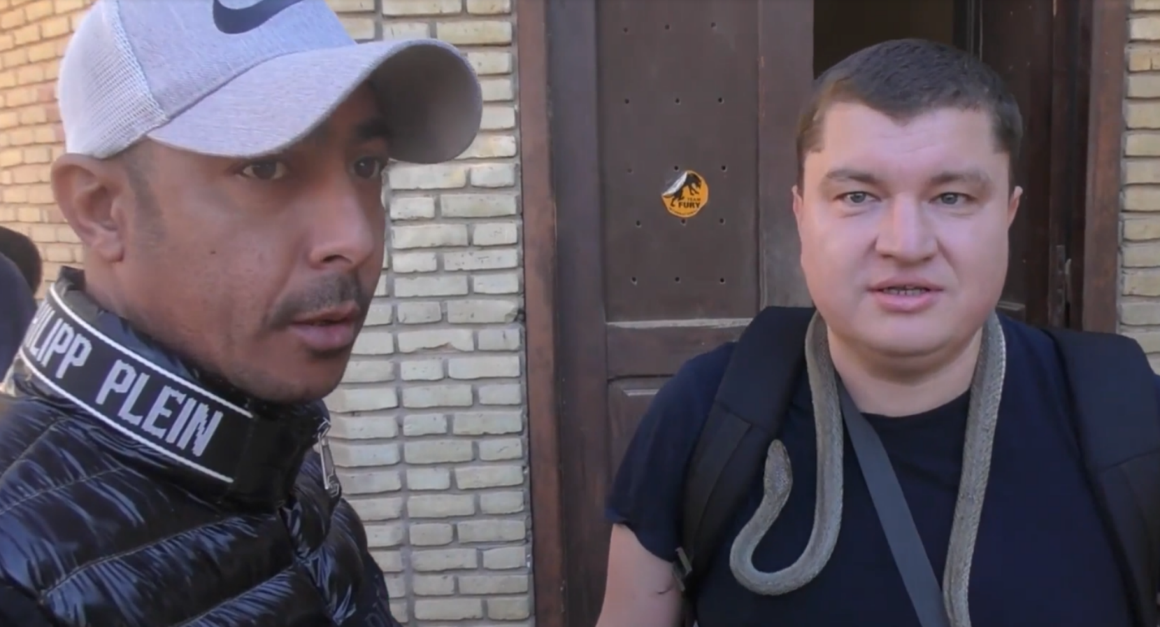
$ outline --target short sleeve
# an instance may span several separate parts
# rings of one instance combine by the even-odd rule
[[[686,469],[706,420],[734,346],[729,343],[690,359],[657,393],[637,428],[616,474],[606,505],[606,518],[614,524],[622,524],[631,529],[644,547],[658,557],[671,562],[675,560],[679,539]]]

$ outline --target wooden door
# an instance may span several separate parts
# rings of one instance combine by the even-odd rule
[[[811,2],[775,0],[689,3],[630,0],[571,0],[548,3],[553,179],[557,208],[560,437],[566,572],[566,625],[591,627],[601,605],[609,528],[602,515],[607,488],[638,420],[658,388],[688,358],[736,336],[764,303],[806,302],[797,262],[797,245],[789,194],[796,173],[793,141],[796,116],[811,81]],[[685,171],[695,171],[708,191],[708,203],[695,215],[683,217],[668,212],[661,193]]]
[[[1081,37],[1080,15],[1083,2],[1076,0],[961,0],[964,11],[960,31],[965,46],[1002,75],[1019,104],[1024,121],[1023,151],[1015,169],[1015,181],[1024,188],[1020,209],[1010,231],[1010,263],[1000,308],[1010,315],[1036,325],[1068,326],[1069,294],[1070,222],[1082,214],[1083,180],[1086,167],[1086,99],[1085,62],[1079,58]]]
[[[609,483],[639,419],[656,391],[686,359],[736,336],[760,307],[772,304],[809,304],[798,262],[799,248],[789,200],[795,176],[794,129],[813,76],[814,33],[813,0],[687,3],[634,0],[569,0],[547,2],[552,183],[556,207],[556,352],[562,534],[564,547],[563,617],[539,617],[555,625],[591,627],[601,606],[609,529],[602,516]],[[953,38],[988,62],[1010,81],[1027,119],[1027,135],[1018,173],[1027,195],[1012,234],[1011,268],[1002,308],[1033,323],[1051,322],[1064,315],[1067,303],[1057,298],[1062,279],[1050,272],[1066,254],[1066,219],[1072,174],[1060,161],[1067,128],[1083,115],[1059,89],[1062,18],[1052,12],[1052,0],[955,0]],[[708,190],[708,203],[695,215],[683,218],[669,213],[660,196],[677,175],[690,170],[700,175]],[[1066,163],[1084,163],[1070,151]]]

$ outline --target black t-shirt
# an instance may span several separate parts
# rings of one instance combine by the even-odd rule
[[[1068,412],[1064,375],[1050,339],[1040,331],[1004,319],[1008,350],[1006,374],[990,474],[970,579],[971,616],[974,627],[1129,627],[1132,615],[1124,582],[1116,565],[1112,545],[1087,482]],[[736,582],[729,567],[729,551],[736,534],[757,508],[763,490],[760,472],[705,577],[695,600],[701,627],[864,626],[919,627],[847,437],[845,452],[843,519],[833,556],[817,578],[802,588],[777,598],[755,595]],[[678,547],[684,473],[733,348],[728,344],[690,360],[657,395],[639,427],[617,475],[608,502],[608,519],[631,528],[645,548],[664,560],[673,561]],[[865,416],[878,432],[891,459],[934,570],[942,579],[961,469],[968,394],[942,407],[910,417]],[[755,552],[754,565],[766,573],[786,567],[800,557],[812,530],[816,481],[816,447],[810,390],[803,372],[780,435],[792,462],[793,486],[784,509]]]

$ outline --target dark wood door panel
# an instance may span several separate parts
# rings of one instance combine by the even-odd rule
[[[753,24],[756,2],[703,2],[693,11],[680,4],[634,0],[602,0],[599,4],[598,104],[603,197],[606,316],[609,321],[753,316],[758,305],[756,207],[757,197],[757,31]],[[687,169],[699,174],[708,190],[708,203],[694,216],[683,218],[668,213],[660,196]]]
[[[608,467],[609,477],[613,477],[620,464],[639,423],[659,389],[668,381],[668,376],[639,379],[626,379],[610,383],[608,394],[609,404],[608,416],[609,424],[609,463]]]
[[[1015,180],[1024,190],[1020,208],[1009,234],[1009,265],[1000,310],[1033,324],[1049,324],[1053,307],[1062,311],[1063,303],[1052,304],[1049,296],[1052,282],[1051,209],[1053,42],[1053,31],[1056,0],[975,0],[979,32],[975,52],[1002,77],[1018,102],[1024,120],[1024,140],[1022,153],[1015,167]]]
[[[658,389],[690,358],[736,338],[763,303],[801,300],[804,289],[797,267],[796,231],[789,201],[796,170],[793,142],[796,115],[810,84],[812,0],[686,3],[639,0],[572,0],[550,3],[553,182],[557,211],[560,437],[567,617],[569,627],[591,627],[597,618],[602,600],[609,528],[602,515],[607,489],[636,427]],[[695,215],[679,217],[667,212],[661,194],[686,169],[701,175],[708,188],[708,203]]]
[[[732,319],[663,321],[658,320],[641,323],[610,323],[606,331],[608,362],[607,377],[611,380],[625,377],[656,376],[668,376],[674,374],[686,360],[727,342],[736,340],[751,318]]]

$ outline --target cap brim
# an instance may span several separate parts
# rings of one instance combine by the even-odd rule
[[[436,40],[417,39],[367,43],[296,53],[274,58],[246,71],[148,135],[154,141],[200,154],[239,158],[247,158],[277,153],[296,143],[325,121],[354,90],[367,81],[375,87],[390,133],[391,157],[400,161],[423,164],[449,161],[466,151],[478,132],[483,111],[480,84],[470,65],[454,47]]]

